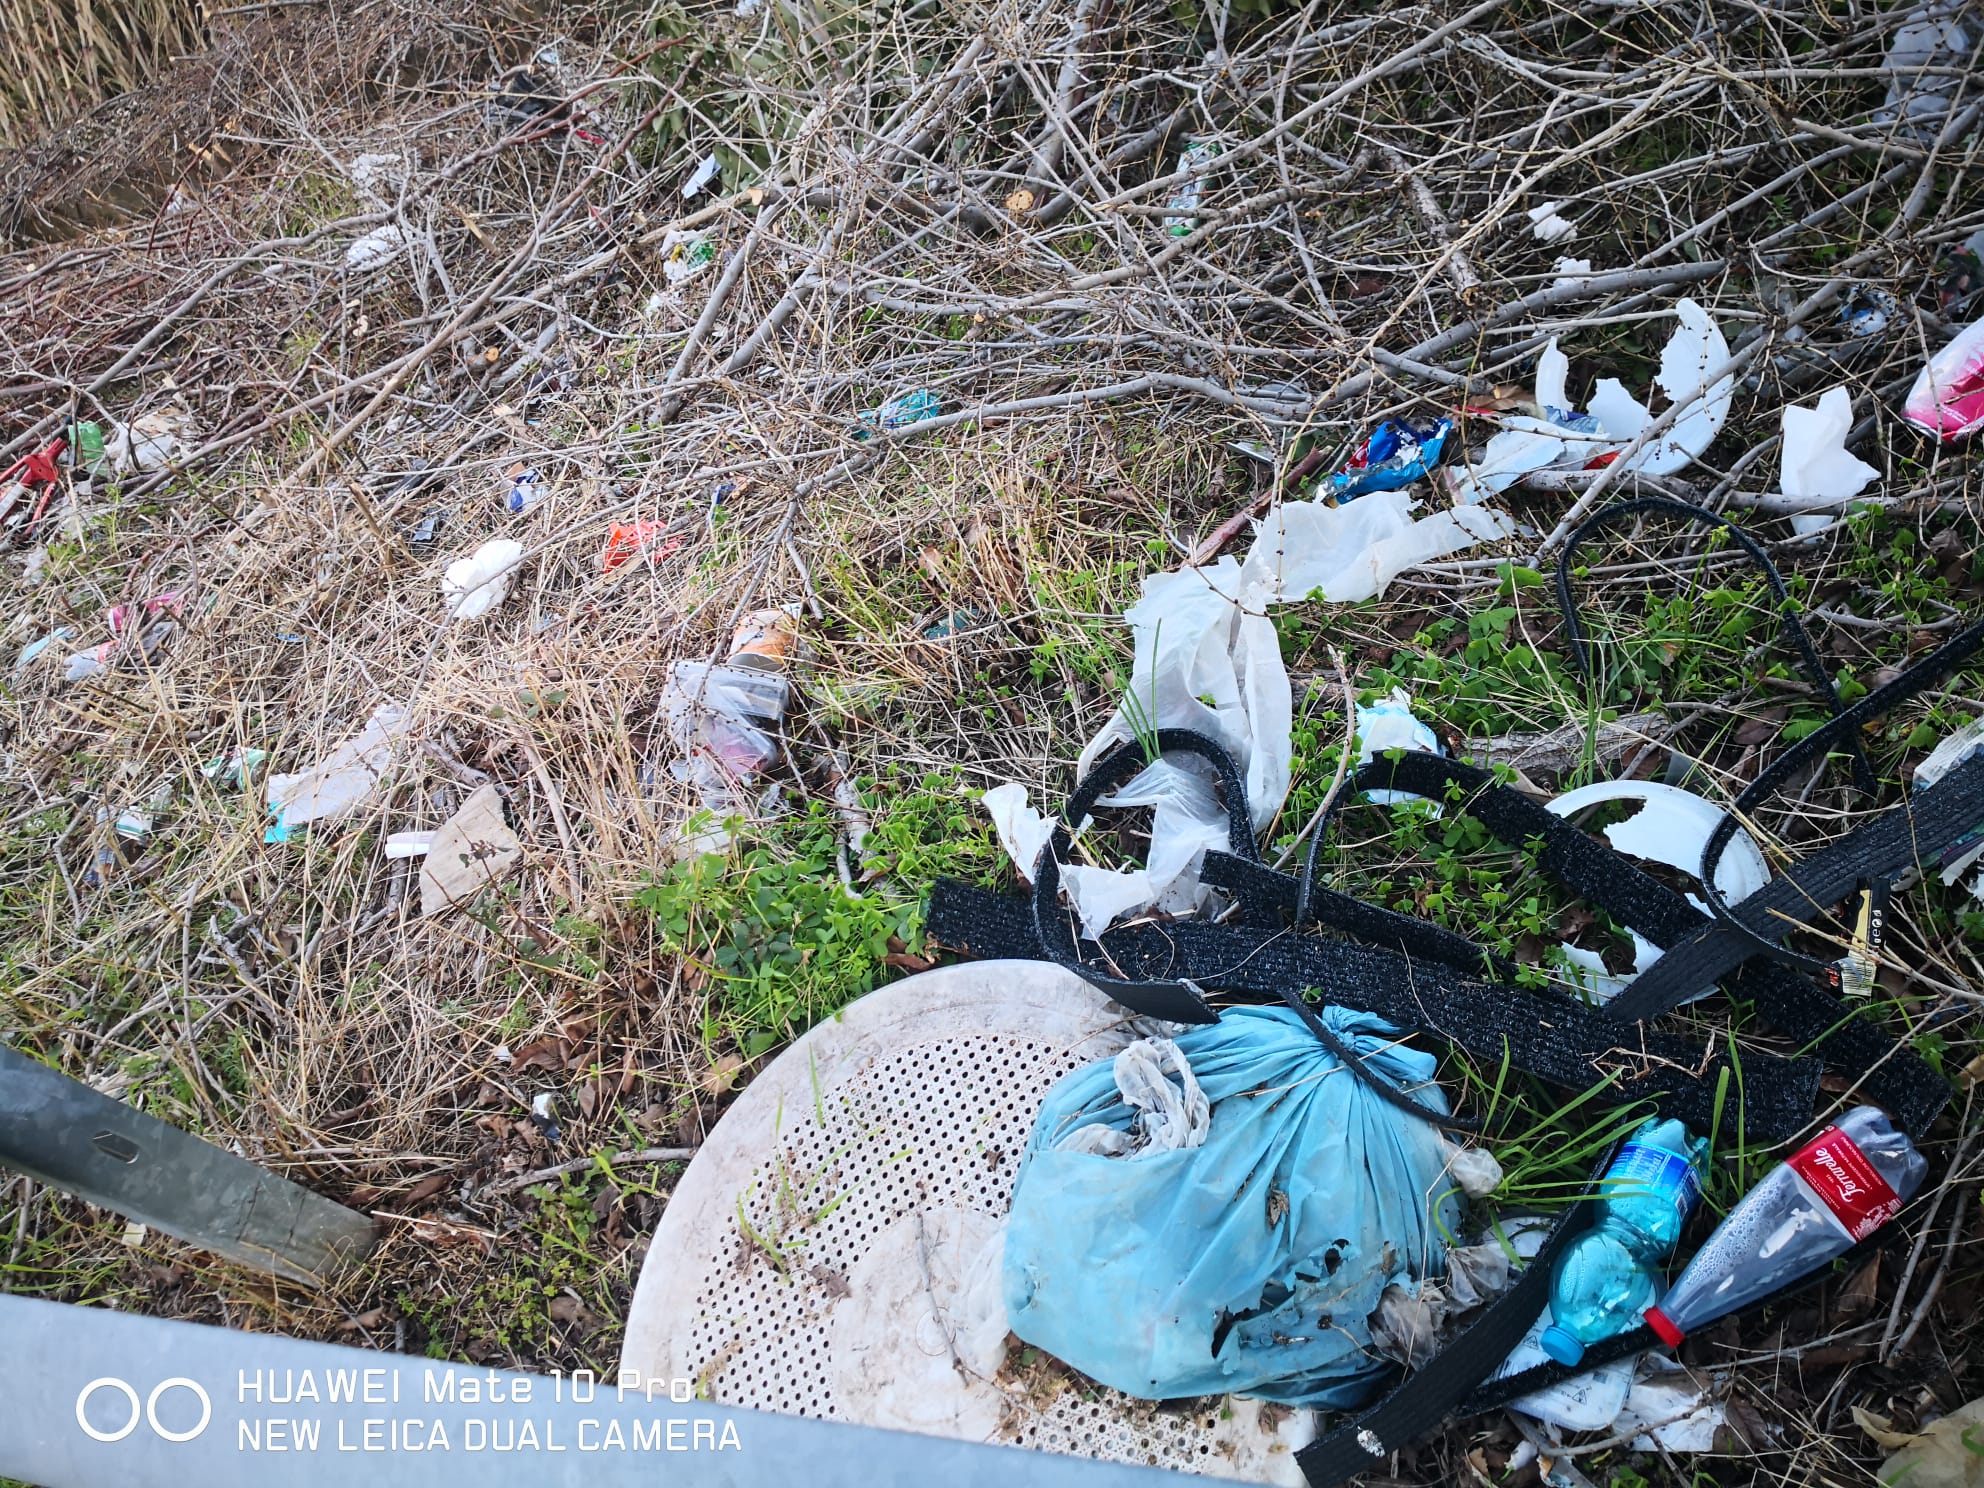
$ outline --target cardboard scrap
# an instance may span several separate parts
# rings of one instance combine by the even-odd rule
[[[505,877],[522,856],[521,844],[504,820],[501,798],[494,785],[486,784],[474,791],[450,820],[434,836],[420,873],[421,913],[426,917],[469,902],[481,891]]]

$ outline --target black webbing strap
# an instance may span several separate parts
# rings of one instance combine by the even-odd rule
[[[1614,1153],[1609,1150],[1597,1165],[1579,1201],[1565,1211],[1510,1288],[1420,1370],[1345,1425],[1297,1451],[1296,1460],[1311,1488],[1333,1488],[1347,1479],[1379,1468],[1388,1454],[1426,1436],[1507,1359],[1547,1303],[1555,1261],[1566,1245],[1590,1226],[1597,1208],[1593,1200]]]
[[[1744,955],[1760,955],[1801,968],[1836,984],[1838,972],[1828,963],[1790,952],[1780,944],[1796,923],[1812,921],[1860,883],[1888,885],[1903,870],[1923,864],[1984,822],[1984,790],[1970,761],[1886,814],[1886,832],[1862,829],[1802,864],[1789,881],[1776,884],[1776,902],[1754,895],[1741,906],[1730,907],[1714,883],[1714,871],[1744,815],[1843,737],[1858,745],[1859,730],[1945,675],[1984,647],[1984,624],[1972,626],[1774,759],[1740,794],[1705,846],[1702,871],[1705,897],[1719,928],[1717,953],[1692,953],[1654,979],[1634,1001],[1648,1008],[1671,1006],[1721,973],[1703,970],[1727,963],[1740,944]],[[1858,875],[1851,884],[1837,884],[1839,872],[1849,867]]]
[[[1151,1001],[1145,989],[1189,987],[1249,1001],[1282,998],[1284,989],[1301,989],[1308,1002],[1369,1010],[1399,1027],[1434,1034],[1493,1066],[1502,1063],[1560,1087],[1580,1092],[1602,1087],[1593,1099],[1604,1106],[1651,1100],[1664,1112],[1706,1131],[1715,1118],[1715,1089],[1727,1070],[1728,1102],[1739,1101],[1745,1131],[1756,1140],[1785,1140],[1807,1126],[1821,1071],[1820,1062],[1745,1051],[1738,1069],[1720,1037],[1694,1038],[1618,1023],[1582,1000],[1555,989],[1526,989],[1473,977],[1446,964],[1377,947],[1252,926],[1145,920],[1109,929],[1098,942],[1078,942],[1082,961],[1115,965],[1122,979],[1112,981],[1071,965],[1132,1011],[1168,1018],[1169,1001]],[[1044,954],[1028,901],[942,879],[933,887],[925,926],[930,942],[981,958],[1069,960]]]
[[[1659,975],[1680,946],[1710,935],[1718,923],[1592,836],[1475,766],[1415,751],[1368,763],[1355,774],[1357,789],[1399,789],[1444,800],[1459,786],[1458,806],[1479,818],[1505,844],[1540,842],[1538,865],[1662,949],[1664,954],[1603,1011],[1615,1023],[1630,1025],[1652,1015],[1641,1008],[1641,986]],[[1692,979],[1687,992],[1700,991],[1728,973],[1731,994],[1754,1005],[1771,1027],[1859,1082],[1869,1098],[1888,1108],[1911,1134],[1919,1136],[1949,1100],[1949,1086],[1926,1062],[1859,1015],[1828,988],[1782,965],[1750,958],[1745,949],[1704,978]],[[1880,814],[1829,850],[1836,855],[1828,873],[1844,876],[1833,901],[1865,876],[1867,862],[1907,854],[1911,830],[1909,805]],[[1811,910],[1800,890],[1775,879],[1743,904],[1775,905],[1780,897]],[[1984,790],[1984,757],[1954,771],[1940,786]],[[1944,801],[1964,802],[1970,797],[1954,790]]]

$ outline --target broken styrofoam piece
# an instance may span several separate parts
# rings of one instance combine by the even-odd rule
[[[1061,887],[1081,917],[1083,936],[1094,940],[1119,916],[1154,905],[1169,912],[1186,913],[1197,908],[1198,889],[1195,862],[1188,882],[1157,883],[1149,869],[1113,870],[1077,864],[1060,865]],[[1011,783],[986,792],[982,798],[990,814],[1003,848],[1024,878],[1032,882],[1041,851],[1050,843],[1054,822],[1029,806],[1025,787]],[[1165,847],[1157,840],[1163,835],[1153,820],[1153,855]]]
[[[1641,809],[1623,820],[1602,828],[1613,848],[1624,854],[1664,864],[1698,878],[1708,839],[1726,814],[1721,808],[1691,792],[1661,782],[1618,779],[1577,788],[1547,803],[1546,809],[1565,819],[1589,806],[1612,801],[1641,801]],[[1740,902],[1764,887],[1771,874],[1761,849],[1747,831],[1739,826],[1716,867],[1716,888],[1731,905]]]
[[[1727,342],[1706,311],[1690,297],[1677,300],[1674,312],[1680,324],[1664,345],[1656,384],[1672,403],[1688,405],[1671,426],[1625,460],[1624,469],[1658,474],[1678,472],[1707,450],[1727,420],[1736,384],[1732,374],[1710,381],[1711,375],[1730,360]],[[1624,442],[1637,437],[1653,420],[1648,408],[1614,379],[1600,380],[1589,405],[1609,436]]]
[[[412,727],[411,713],[395,704],[380,704],[359,733],[333,750],[320,764],[305,772],[270,776],[267,793],[269,809],[274,821],[265,833],[265,843],[286,842],[299,825],[330,822],[347,815],[369,796],[383,775],[397,763],[401,743]]]
[[[1530,209],[1526,214],[1531,224],[1531,233],[1536,240],[1545,244],[1552,244],[1574,238],[1577,234],[1576,224],[1560,215],[1564,201],[1551,201]]]
[[[507,596],[514,571],[524,554],[523,543],[510,539],[494,539],[484,544],[468,557],[451,563],[444,572],[441,582],[442,595],[451,619],[474,620],[497,608]]]
[[[401,860],[424,856],[430,851],[438,833],[433,831],[405,831],[391,834],[386,840],[384,847],[385,855],[388,860]]]
[[[521,843],[504,819],[501,795],[493,784],[484,784],[471,793],[456,813],[438,832],[434,833],[420,873],[421,913],[426,917],[474,900],[484,889],[502,880],[522,857]]]
[[[1377,755],[1396,750],[1430,753],[1445,756],[1445,750],[1432,730],[1412,713],[1410,697],[1403,690],[1395,688],[1388,696],[1369,706],[1358,705],[1355,710],[1358,765],[1369,764]],[[1370,790],[1363,793],[1363,799],[1373,804],[1388,805],[1425,799],[1411,792],[1392,790]],[[1434,802],[1431,813],[1436,816],[1442,814],[1440,806]]]
[[[1845,440],[1853,424],[1851,393],[1843,386],[1827,390],[1812,409],[1789,404],[1782,410],[1781,465],[1781,489],[1786,496],[1843,502],[1857,496],[1880,472],[1845,449]],[[1808,535],[1833,524],[1834,514],[1814,512],[1793,514],[1790,523],[1800,535]]]
[[[354,273],[364,273],[385,265],[406,251],[412,241],[405,229],[397,223],[385,223],[360,236],[348,246],[345,256],[345,266]]]
[[[1947,441],[1967,436],[1984,427],[1984,319],[1961,330],[1954,339],[1929,358],[1904,402],[1904,416],[1907,421]]]
[[[1119,1051],[1112,1064],[1113,1079],[1125,1103],[1140,1113],[1125,1131],[1102,1121],[1077,1128],[1056,1144],[1058,1150],[1089,1153],[1110,1158],[1133,1158],[1143,1154],[1180,1151],[1203,1146],[1210,1126],[1210,1105],[1181,1048],[1169,1038],[1144,1038]]]
[[[1555,265],[1557,276],[1552,283],[1552,289],[1563,289],[1576,285],[1592,274],[1593,266],[1591,261],[1560,256]]]

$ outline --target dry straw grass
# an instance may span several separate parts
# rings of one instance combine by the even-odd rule
[[[375,3],[231,40],[229,93],[173,212],[1,257],[0,434],[17,454],[69,418],[185,408],[200,430],[186,459],[74,507],[33,584],[6,565],[5,653],[63,622],[100,641],[103,606],[176,588],[188,608],[165,652],[72,687],[47,663],[9,681],[0,705],[2,1022],[64,1068],[397,1220],[378,1268],[326,1299],[277,1298],[155,1243],[135,1257],[70,1205],[12,1188],[13,1263],[43,1289],[198,1315],[436,1347],[507,1362],[612,1361],[613,1324],[660,1194],[636,1174],[590,1190],[584,1265],[558,1272],[547,1212],[491,1186],[568,1153],[693,1140],[720,1104],[734,1029],[706,967],[663,953],[653,921],[628,907],[680,820],[654,705],[671,660],[721,655],[737,617],[762,604],[800,605],[811,637],[789,794],[831,802],[834,769],[885,779],[869,810],[908,816],[923,773],[981,843],[967,793],[1012,778],[1049,794],[1113,703],[1122,638],[1110,625],[1146,570],[1174,563],[1262,489],[1230,441],[1276,439],[1288,414],[1325,443],[1525,377],[1548,336],[1641,386],[1675,293],[1694,293],[1754,350],[1735,423],[1679,490],[1772,527],[1775,411],[1793,389],[1845,378],[1868,409],[1896,396],[1941,328],[1921,312],[1885,340],[1848,344],[1833,316],[1856,284],[1915,295],[1939,249],[1980,225],[1970,132],[1925,141],[1866,124],[1893,15],[1723,3],[1598,8],[1315,3],[1184,26],[1161,4],[991,4],[666,10],[602,34]],[[202,761],[250,745],[291,770],[322,756],[386,699],[413,709],[417,746],[351,825],[268,847],[254,800],[205,782]],[[488,913],[425,921],[385,833],[437,824],[484,778],[503,787],[528,856]],[[1357,658],[1387,656],[1431,616],[1466,616],[1519,546],[1418,573],[1384,605],[1315,619]],[[1862,450],[1888,472],[1878,498],[1911,523],[1974,500],[1972,470],[1883,423]],[[587,134],[482,118],[483,80],[552,40]],[[526,543],[515,594],[485,622],[443,623],[439,570],[496,534]],[[1891,597],[1844,580],[1827,646],[1876,667],[1915,641]],[[1545,198],[1570,199],[1598,277],[1563,291],[1523,212]],[[1177,149],[1191,132],[1225,143],[1194,232],[1162,230]],[[861,443],[855,412],[919,385],[943,398],[943,419]],[[662,562],[601,574],[610,523],[662,521],[681,542]],[[718,266],[671,289],[659,254],[668,228],[708,232]],[[521,519],[501,512],[502,470],[521,459],[546,474],[551,500]],[[143,853],[106,858],[109,813],[163,799]],[[765,55],[748,87],[711,78],[699,35]],[[408,246],[382,269],[348,270],[346,245],[388,223]],[[522,1116],[534,1089],[559,1090],[565,1141],[554,1155]],[[1759,710],[1760,694],[1738,690],[1690,716],[1703,739]],[[1834,1471],[1844,1450],[1813,1433],[1789,1446],[1804,1479]],[[684,203],[681,183],[706,149],[732,162],[715,193]],[[1511,499],[1546,534],[1576,497],[1540,489]],[[1690,541],[1631,554],[1673,584]],[[950,643],[922,631],[968,606],[988,620]],[[364,185],[349,168],[361,153],[399,156],[398,172]],[[901,898],[926,886],[880,862],[872,893]],[[1969,977],[1940,941],[1922,963],[1951,986]],[[514,1331],[495,1325],[497,1282],[519,1285]],[[431,550],[406,535],[433,509],[451,518]],[[1728,778],[1745,762],[1715,734],[1702,755]],[[1783,554],[1822,575],[1837,538]],[[735,162],[770,153],[777,169],[742,181]],[[582,1300],[547,1316],[546,1285]]]
[[[201,7],[190,0],[6,0],[0,6],[0,34],[7,38],[8,66],[0,78],[0,145],[23,144],[80,109],[150,82],[162,67],[202,45]]]

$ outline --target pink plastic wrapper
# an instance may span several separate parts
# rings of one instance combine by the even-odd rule
[[[1908,421],[1946,441],[1962,438],[1984,427],[1984,320],[1963,329],[1951,342],[1930,358],[1906,399],[1904,415]]]

